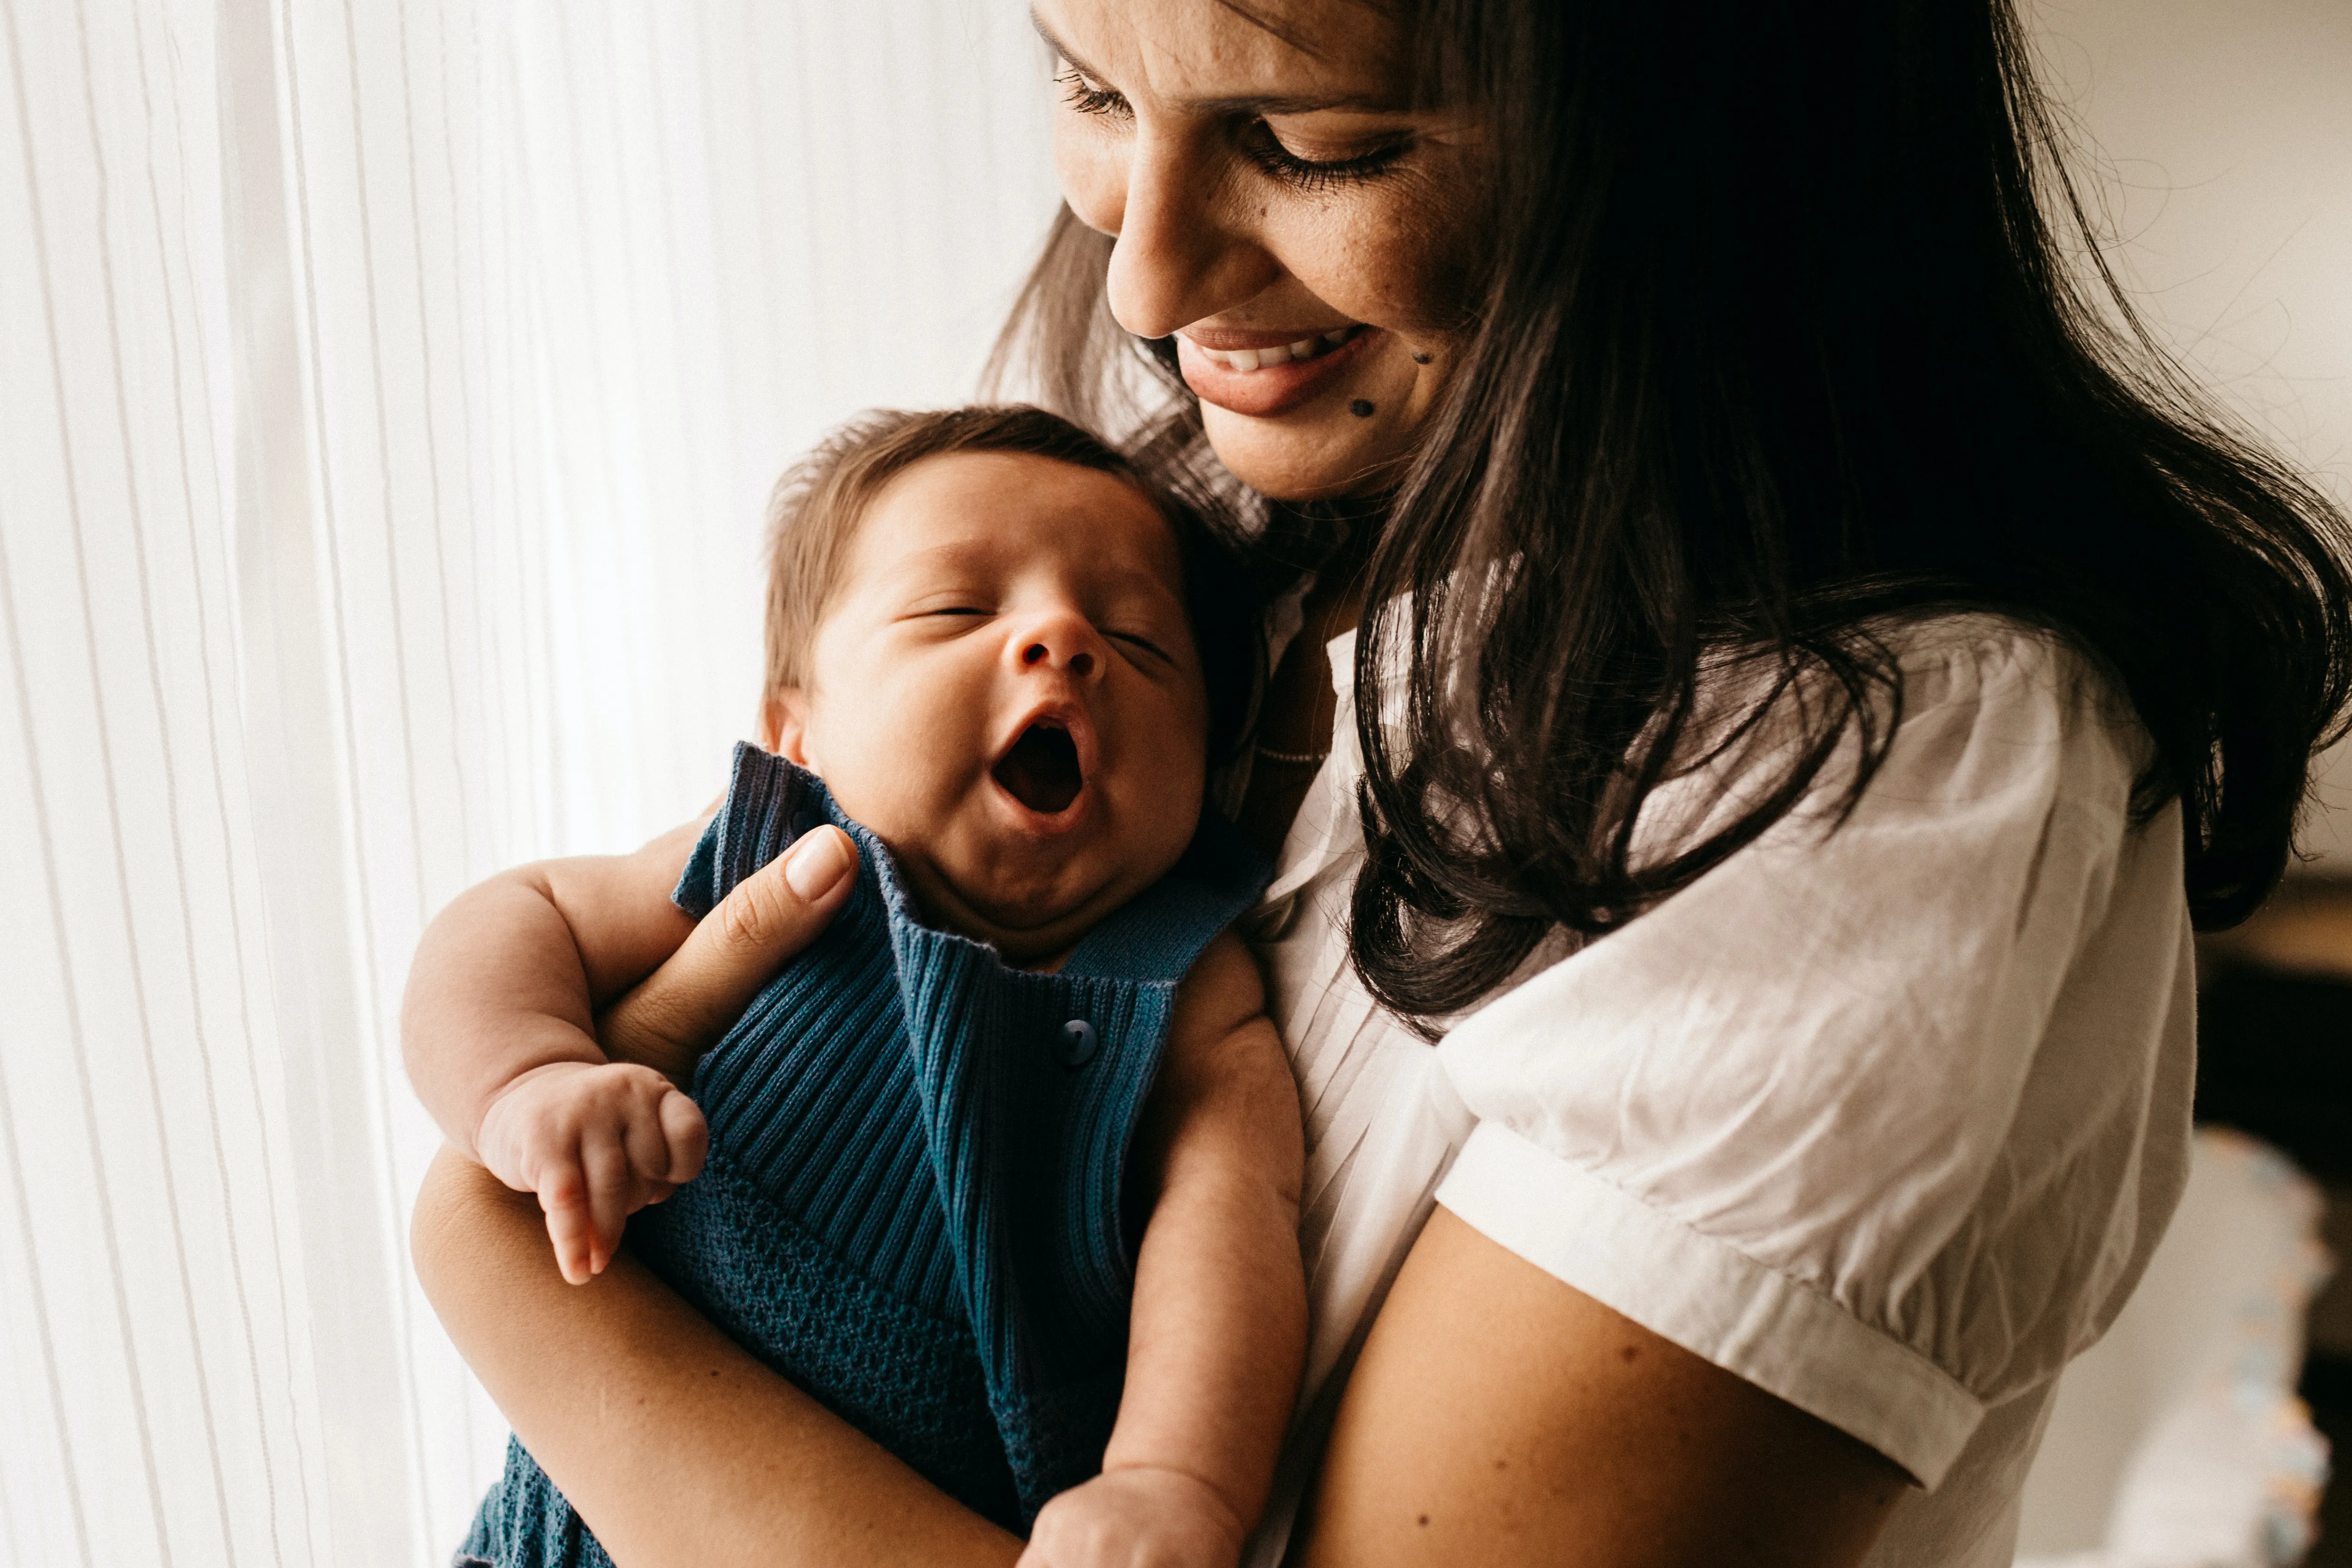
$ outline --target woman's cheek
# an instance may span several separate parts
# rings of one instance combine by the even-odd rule
[[[1329,275],[1319,288],[1314,279],[1301,278],[1319,297],[1351,318],[1414,337],[1442,334],[1467,315],[1466,286],[1471,270],[1456,231],[1415,222],[1399,204],[1385,197],[1362,203],[1328,233],[1309,237],[1329,260]]]

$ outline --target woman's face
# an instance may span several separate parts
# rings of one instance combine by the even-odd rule
[[[1108,278],[1109,308],[1125,329],[1147,339],[1176,335],[1181,374],[1201,399],[1209,441],[1235,476],[1269,496],[1300,499],[1373,491],[1391,481],[1459,353],[1486,188],[1486,147],[1467,115],[1409,107],[1412,82],[1401,28],[1370,0],[1035,0],[1037,24],[1056,53],[1056,156],[1064,193],[1078,218],[1117,239]]]

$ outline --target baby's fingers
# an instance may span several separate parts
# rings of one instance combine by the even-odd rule
[[[576,1163],[568,1162],[557,1171],[541,1176],[537,1188],[559,1268],[569,1284],[583,1284],[592,1277],[593,1226],[586,1177]]]
[[[698,1173],[708,1132],[699,1110],[688,1097],[662,1082],[657,1090],[631,1107],[622,1133],[629,1165],[637,1181],[627,1205],[630,1210],[658,1200],[652,1189],[673,1189]]]
[[[587,1268],[589,1274],[601,1273],[618,1246],[625,1220],[631,1208],[630,1196],[635,1184],[627,1156],[615,1129],[593,1126],[583,1132],[581,1153],[587,1188],[587,1217],[590,1235]]]
[[[709,1126],[698,1106],[684,1093],[673,1092],[665,1097],[659,1106],[660,1128],[667,1148],[667,1172],[665,1180],[673,1186],[684,1184],[698,1176],[708,1153]]]

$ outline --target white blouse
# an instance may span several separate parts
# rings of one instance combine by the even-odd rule
[[[1278,1563],[1354,1350],[1433,1201],[1521,1257],[1649,1329],[1847,1431],[1914,1476],[1868,1564],[1990,1568],[2011,1560],[2019,1493],[2060,1369],[2112,1322],[2163,1231],[2186,1176],[2193,1065],[2194,975],[2177,805],[2135,829],[2129,799],[2147,737],[2084,661],[2048,637],[1991,616],[1962,616],[1906,634],[1903,717],[1878,772],[1842,827],[1803,808],[1624,931],[1543,963],[1429,1045],[1370,1001],[1346,957],[1348,896],[1361,858],[1349,636],[1330,645],[1340,710],[1330,756],[1291,830],[1257,925],[1275,1013],[1299,1080],[1309,1151],[1303,1234],[1312,1321],[1301,1410],[1250,1563]],[[1646,804],[1637,843],[1664,844],[1738,793],[1720,771],[1670,784]]]

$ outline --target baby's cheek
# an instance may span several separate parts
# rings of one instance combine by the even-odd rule
[[[857,770],[854,776],[841,784],[829,778],[825,782],[844,812],[894,847],[919,845],[940,827],[950,803],[940,799],[929,773],[916,758],[903,757],[894,766],[886,759],[873,759],[881,764]]]
[[[935,682],[924,683],[910,673],[892,672],[888,678],[873,679],[828,704],[824,713],[817,770],[845,813],[886,837],[920,826],[946,807],[955,793],[954,781],[973,772],[967,755],[978,743],[955,707]]]
[[[1156,857],[1164,854],[1171,863],[1190,840],[1202,806],[1205,787],[1205,736],[1197,724],[1189,724],[1180,716],[1171,716],[1147,750],[1144,766],[1138,771],[1147,791],[1145,813]]]

